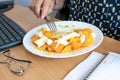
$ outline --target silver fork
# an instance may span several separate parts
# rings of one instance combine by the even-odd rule
[[[48,26],[50,30],[50,31],[54,32],[57,31],[57,28],[55,24],[51,19],[50,21],[47,17],[43,18],[45,19],[46,23]]]

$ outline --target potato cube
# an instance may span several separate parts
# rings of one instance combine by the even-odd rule
[[[48,53],[49,52],[53,52],[53,50],[51,46],[47,46]]]
[[[82,44],[81,42],[74,42],[70,45],[72,45],[72,49],[74,50],[79,48],[83,45]]]
[[[54,51],[58,53],[61,53],[62,49],[63,51],[64,45],[62,44],[58,44],[60,45],[56,45],[54,48]]]
[[[35,34],[35,36],[34,34],[31,38],[31,42],[33,43],[40,38],[39,37],[39,36]]]
[[[72,49],[71,45],[66,45],[68,46],[65,46],[63,50],[62,49],[61,53],[65,53],[73,51],[72,50]]]
[[[52,38],[53,36],[53,34],[49,31],[47,31],[43,34],[48,38]]]
[[[92,35],[88,35],[90,36],[87,36],[85,41],[82,46],[85,47],[89,46],[92,42],[93,40],[93,39]]]
[[[39,50],[46,50],[47,45],[45,43],[44,45],[40,47],[35,47]]]

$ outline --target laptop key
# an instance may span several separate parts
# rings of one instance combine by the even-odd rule
[[[26,32],[22,29],[19,27],[18,26],[20,25],[16,24],[14,23],[16,22],[14,22],[10,19],[4,15],[2,13],[2,16],[1,16],[4,20],[5,21],[7,22],[9,26],[11,26],[14,30],[15,28],[15,31],[19,34],[20,34],[21,37],[25,37],[24,36]]]
[[[0,19],[0,20],[2,23],[2,24],[6,29],[7,30],[18,40],[20,40],[22,37],[15,31],[17,30],[15,30],[11,27],[10,27],[8,23],[6,25],[6,22],[4,20]]]
[[[1,38],[0,39],[0,46],[4,45],[5,44]]]
[[[10,43],[10,41],[4,34],[0,29],[0,36],[3,40],[5,43]]]
[[[0,23],[0,28],[11,41],[16,41],[16,40],[11,33],[7,30],[6,30],[4,26]],[[3,33],[3,35],[4,35],[4,34]]]

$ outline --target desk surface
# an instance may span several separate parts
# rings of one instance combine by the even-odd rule
[[[15,58],[22,59],[27,59],[32,61],[32,64],[30,65],[22,76],[18,76],[11,73],[8,68],[7,65],[8,64],[0,64],[0,80],[62,80],[68,72],[72,69],[79,63],[85,59],[90,53],[83,54],[83,55],[71,58],[59,59],[52,59],[40,57],[30,53],[22,46],[24,45],[20,45],[15,47],[14,47],[10,49],[11,51],[11,55],[15,57]],[[34,14],[27,8],[21,7],[23,6],[15,5],[13,9],[7,12],[5,12],[5,14],[16,22],[27,31],[28,31],[36,26],[37,26],[44,23],[44,21],[36,18]],[[120,53],[120,41],[117,41],[113,39],[106,37],[104,37],[104,39],[102,43],[99,47],[94,50],[95,51],[99,52],[103,54],[107,54],[108,51],[112,51],[115,52]]]

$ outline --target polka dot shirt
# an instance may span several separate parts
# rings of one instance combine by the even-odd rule
[[[104,35],[115,39],[118,40],[120,40],[120,0],[70,0],[70,9],[69,20],[77,21],[81,21],[85,22],[90,23],[96,26],[102,31]]]

